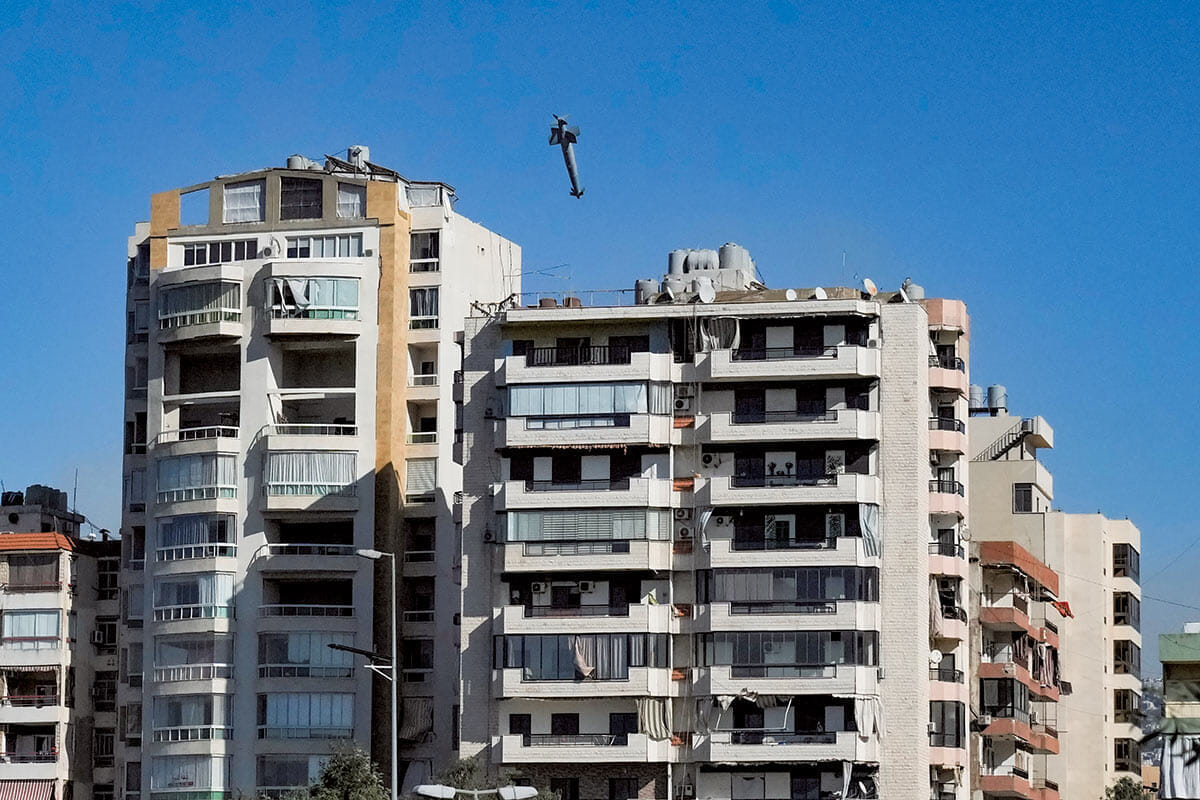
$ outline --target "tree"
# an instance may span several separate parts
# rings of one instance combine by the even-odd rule
[[[353,746],[336,749],[323,767],[319,776],[310,787],[289,794],[285,800],[390,800],[390,793],[377,767],[366,752]]]
[[[1139,780],[1127,776],[1122,778],[1112,785],[1106,788],[1104,800],[1150,800],[1154,797],[1153,793],[1146,791]]]

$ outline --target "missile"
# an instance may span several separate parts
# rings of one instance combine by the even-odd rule
[[[568,126],[566,118],[555,115],[556,124],[550,128],[549,145],[560,145],[568,175],[572,186],[570,194],[577,198],[581,198],[585,189],[580,185],[573,144],[577,142],[580,130],[577,126]]]

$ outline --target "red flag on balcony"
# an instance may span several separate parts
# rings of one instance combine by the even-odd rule
[[[1065,618],[1074,618],[1075,615],[1073,614],[1067,601],[1054,601],[1052,604],[1057,611]]]

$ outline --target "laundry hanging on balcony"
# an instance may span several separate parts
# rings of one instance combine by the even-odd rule
[[[730,317],[713,317],[700,320],[700,335],[702,350],[706,352],[719,349],[738,349],[740,342],[740,325],[738,319]]]
[[[1158,797],[1167,800],[1200,798],[1200,736],[1200,732],[1190,719],[1168,718],[1163,721],[1159,734],[1161,741],[1161,777]]]
[[[859,522],[865,555],[869,557],[880,557],[882,550],[882,537],[879,528],[879,507],[874,504],[863,503],[858,505]]]
[[[641,697],[636,699],[636,705],[638,716],[638,732],[655,741],[661,741],[669,739],[672,734],[673,712],[670,698]]]
[[[944,622],[940,600],[935,579],[931,578],[929,582],[929,636],[931,643],[936,639],[941,638],[944,634]]]

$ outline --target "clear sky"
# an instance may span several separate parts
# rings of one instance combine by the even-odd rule
[[[1195,267],[1200,248],[1198,158],[1200,7],[1193,4],[888,4],[688,3],[285,5],[163,2],[152,4],[8,4],[0,27],[1,213],[9,222],[10,245],[0,259],[7,367],[1,374],[0,477],[10,489],[41,481],[69,489],[79,468],[79,507],[101,526],[119,526],[125,246],[135,221],[148,218],[150,193],[283,161],[292,152],[317,157],[362,142],[374,159],[412,177],[443,179],[459,189],[459,211],[521,243],[527,271],[567,263],[554,275],[525,281],[533,289],[623,288],[662,273],[671,247],[714,247],[730,239],[749,247],[770,286],[832,285],[862,275],[889,289],[910,275],[932,295],[963,297],[973,316],[973,379],[1007,385],[1013,413],[1045,416],[1056,429],[1056,506],[1134,519],[1143,532],[1143,581],[1148,595],[1200,606],[1194,578],[1200,563],[1197,487]],[[553,112],[582,127],[578,156],[587,195],[571,199],[560,154],[545,143]],[[1146,672],[1153,673],[1154,635],[1200,613],[1147,599],[1143,606]]]

